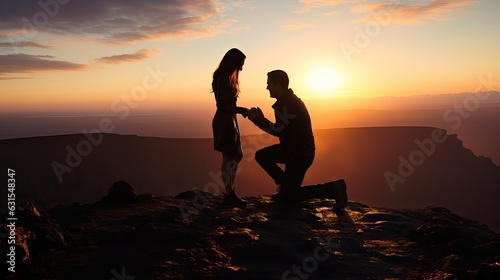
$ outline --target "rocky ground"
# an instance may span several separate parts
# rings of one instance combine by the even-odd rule
[[[399,210],[373,207],[350,201],[345,211],[337,214],[331,211],[332,200],[312,200],[292,205],[281,205],[272,202],[268,196],[249,197],[246,210],[222,206],[220,197],[194,201],[198,207],[193,208],[193,192],[186,192],[177,198],[139,195],[130,203],[114,203],[104,200],[94,204],[62,206],[40,213],[32,205],[26,204],[18,208],[16,235],[16,274],[8,273],[11,279],[198,279],[206,278],[229,279],[451,279],[500,279],[500,236],[483,225],[463,218],[443,208],[431,207],[415,210]],[[8,242],[1,242],[2,256],[6,256]],[[7,224],[0,224],[3,231],[7,232]]]

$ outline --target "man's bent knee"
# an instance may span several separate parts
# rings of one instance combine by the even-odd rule
[[[264,149],[259,149],[261,150],[256,151],[255,156],[255,160],[259,163],[263,162],[264,160],[265,162],[265,158],[266,158]]]

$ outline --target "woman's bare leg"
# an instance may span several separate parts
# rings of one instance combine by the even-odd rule
[[[229,155],[223,153],[223,158],[221,168],[221,178],[223,182],[225,188],[226,194],[229,194],[233,189],[233,187],[237,171],[237,169],[238,165],[241,160],[241,157]]]

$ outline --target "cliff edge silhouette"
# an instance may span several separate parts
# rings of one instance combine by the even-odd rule
[[[313,164],[306,174],[304,185],[316,184],[344,177],[350,190],[349,198],[373,206],[381,207],[418,209],[430,205],[439,205],[463,216],[487,224],[493,231],[500,232],[500,221],[496,213],[500,212],[500,168],[488,158],[476,155],[464,145],[457,135],[435,127],[360,127],[336,129],[315,130],[317,153]],[[91,203],[99,199],[115,181],[124,180],[131,184],[138,193],[151,193],[164,196],[173,196],[185,190],[196,188],[207,191],[210,184],[218,184],[220,167],[220,154],[213,150],[213,139],[173,139],[111,134],[77,134],[5,140],[0,140],[0,169],[12,168],[16,171],[16,202],[30,201],[41,211],[49,210],[59,204],[66,205],[74,202]],[[238,195],[247,197],[269,194],[275,191],[274,182],[255,161],[254,151],[274,143],[274,137],[261,134],[242,136],[244,156],[240,164],[236,184]],[[1,199],[0,204],[0,215],[6,210],[7,199]],[[0,197],[7,197],[7,188],[0,188]]]
[[[453,213],[445,208],[431,206],[420,209],[396,209],[372,207],[350,200],[344,212],[332,212],[333,199],[316,199],[293,204],[278,204],[271,201],[269,196],[245,197],[249,204],[244,210],[221,205],[222,198],[198,191],[184,192],[175,197],[156,197],[151,194],[135,195],[130,186],[130,192],[121,196],[112,191],[100,201],[92,204],[75,203],[40,212],[30,203],[25,203],[17,208],[18,218],[16,252],[16,272],[10,279],[283,279],[500,279],[500,236],[486,226]],[[1,242],[2,252],[6,250],[7,242]],[[0,224],[3,232],[7,228],[7,224]]]

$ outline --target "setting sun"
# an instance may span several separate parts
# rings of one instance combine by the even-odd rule
[[[341,78],[337,71],[332,68],[328,67],[320,67],[311,71],[308,77],[308,85],[318,94],[324,97],[325,96],[331,94],[334,90],[338,88],[341,82]]]

